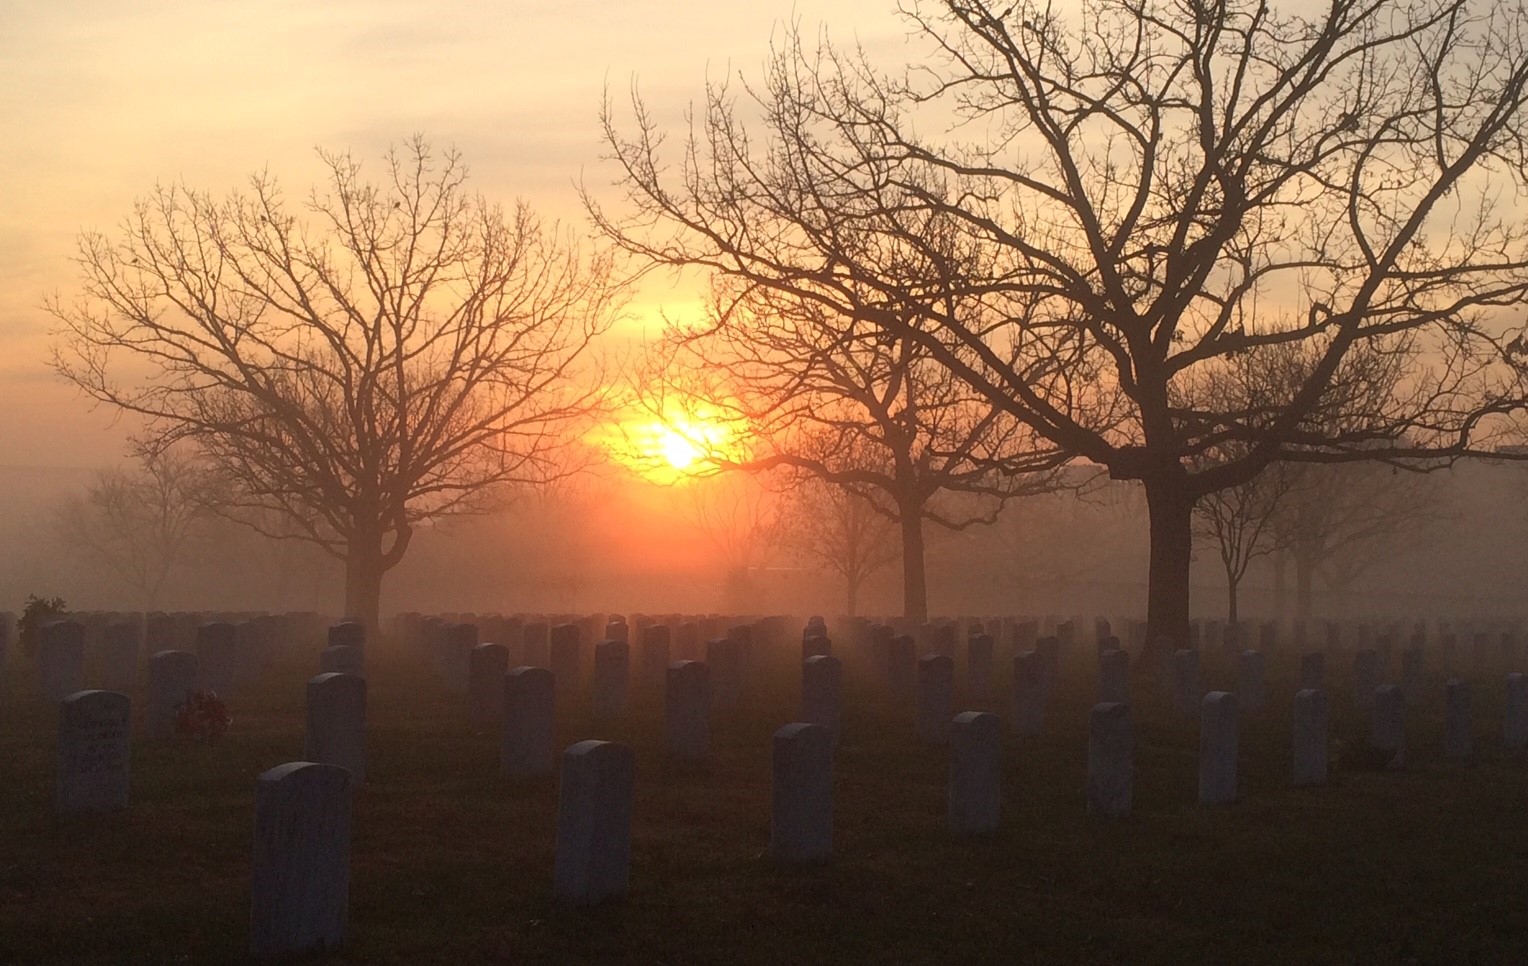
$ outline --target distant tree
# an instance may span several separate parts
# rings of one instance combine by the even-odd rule
[[[910,341],[979,396],[1060,448],[1143,485],[1150,519],[1149,639],[1187,639],[1193,508],[1208,495],[1249,481],[1277,462],[1422,461],[1488,451],[1505,419],[1525,406],[1516,308],[1528,297],[1528,227],[1506,200],[1528,193],[1528,37],[1519,8],[1464,0],[1332,0],[1298,9],[1259,0],[1097,0],[1079,5],[906,0],[901,7],[921,45],[916,66],[888,75],[857,54],[788,34],[745,108],[760,119],[752,129],[727,89],[709,89],[681,152],[666,155],[662,135],[640,105],[628,137],[608,136],[640,214],[621,226],[653,260],[710,269],[750,285],[846,308],[856,337]],[[1186,390],[1239,358],[1295,344],[1303,369],[1292,391],[1224,410]],[[905,292],[904,276],[886,271],[886,253],[915,252],[935,263],[952,233],[973,256],[957,272],[924,274],[929,291]],[[1394,359],[1406,372],[1389,393],[1350,392],[1352,354]]]
[[[721,602],[724,612],[741,614],[756,611],[760,602],[759,573],[780,549],[784,532],[783,505],[778,495],[764,488],[757,479],[741,473],[721,473],[696,477],[678,485],[680,511],[714,548],[721,570]]]
[[[1195,508],[1195,534],[1215,548],[1227,582],[1227,621],[1234,626],[1239,620],[1239,587],[1254,560],[1268,557],[1284,549],[1284,533],[1278,524],[1298,474],[1298,469],[1287,464],[1275,464],[1249,480],[1205,495]]]
[[[134,454],[134,466],[100,471],[83,493],[64,496],[55,508],[54,521],[58,536],[83,568],[103,568],[130,589],[136,608],[146,611],[156,608],[170,574],[196,560],[203,538],[224,507],[225,487],[204,462],[179,449],[153,450],[139,447]]]
[[[523,203],[508,213],[465,188],[466,168],[455,151],[438,154],[419,137],[387,154],[381,185],[363,180],[361,165],[346,154],[321,153],[329,179],[293,214],[277,181],[263,173],[224,201],[181,187],[161,188],[137,205],[116,239],[90,232],[79,240],[83,291],[77,301],[52,300],[49,307],[60,323],[53,358],[55,369],[96,401],[143,417],[157,448],[184,442],[232,481],[235,504],[282,520],[281,537],[292,529],[345,563],[345,613],[377,626],[383,575],[402,559],[418,522],[483,509],[500,486],[555,475],[557,446],[600,399],[599,381],[582,378],[576,368],[620,305],[609,257],[587,255],[556,226],[544,226]]]

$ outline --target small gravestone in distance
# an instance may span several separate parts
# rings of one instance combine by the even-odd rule
[[[698,660],[702,657],[701,648],[700,624],[695,621],[685,621],[678,624],[673,634],[674,656],[680,660]]]
[[[899,704],[913,700],[916,694],[918,667],[917,643],[912,636],[903,634],[891,637],[886,646],[888,666],[888,681],[892,697]]]
[[[640,659],[643,683],[646,688],[653,690],[660,688],[666,683],[668,667],[671,663],[671,629],[665,624],[655,624],[643,628],[640,634]]]
[[[1196,713],[1200,708],[1203,697],[1200,670],[1199,652],[1180,648],[1172,655],[1172,677],[1174,701],[1181,714],[1188,715]]]
[[[1017,655],[1014,659],[1013,684],[1013,727],[1016,733],[1023,735],[1037,735],[1043,728],[1046,712],[1048,690],[1046,684],[1043,657],[1038,651],[1030,650]]]
[[[740,703],[743,673],[741,647],[736,639],[728,637],[708,640],[706,647],[706,663],[709,668],[712,701],[715,707],[728,710],[735,709]]]
[[[51,701],[62,701],[70,695],[82,690],[84,686],[85,646],[86,629],[84,624],[72,619],[48,622],[42,626],[38,644],[40,679],[44,695]]]
[[[1088,811],[1107,817],[1124,817],[1130,814],[1132,802],[1133,768],[1133,732],[1129,705],[1102,703],[1094,706],[1090,714],[1086,794]]]
[[[592,906],[608,899],[625,897],[629,887],[635,758],[631,748],[620,743],[589,740],[574,744],[564,752],[559,793],[553,879],[555,898],[579,906]]]
[[[1423,703],[1423,694],[1425,683],[1425,654],[1421,645],[1413,645],[1405,650],[1402,655],[1402,677],[1400,689],[1403,699],[1409,704],[1419,705]]]
[[[952,831],[958,834],[980,834],[994,831],[999,827],[1001,818],[1001,724],[996,714],[964,711],[953,719],[950,732],[950,762],[948,800],[948,820]]]
[[[457,694],[466,694],[470,688],[470,673],[471,653],[479,644],[479,627],[473,622],[455,622],[446,626],[442,664],[442,675],[447,689]]]
[[[233,686],[237,669],[236,625],[225,622],[212,622],[198,626],[196,633],[196,643],[200,684],[203,689],[210,690],[222,695],[227,695]]]
[[[1301,657],[1299,678],[1300,689],[1309,690],[1322,690],[1325,686],[1325,655],[1322,651],[1304,653]]]
[[[835,745],[839,738],[842,695],[842,666],[839,660],[829,655],[814,655],[804,660],[802,674],[802,721],[827,727],[833,735]]]
[[[995,664],[995,644],[992,636],[984,632],[972,634],[967,643],[967,690],[972,703],[985,704],[992,699]]]
[[[1099,675],[1098,680],[1099,703],[1124,703],[1128,702],[1129,656],[1127,652],[1117,649],[1103,651],[1098,658]]]
[[[604,640],[612,640],[630,644],[630,628],[626,621],[621,616],[614,616],[606,623],[603,636]]]
[[[340,948],[347,926],[350,871],[352,774],[338,765],[294,761],[271,769],[257,778],[252,887],[250,955],[257,960]]]
[[[623,640],[611,639],[596,643],[594,657],[593,704],[593,716],[598,720],[611,720],[625,717],[629,713],[630,697],[630,674],[629,645]]]
[[[504,678],[509,668],[509,652],[505,646],[495,643],[479,644],[470,651],[469,660],[468,712],[470,721],[475,724],[496,725],[502,723],[504,712]]]
[[[801,654],[803,662],[815,656],[830,656],[832,652],[832,644],[829,638],[824,634],[813,634],[803,637],[801,648]]]
[[[196,655],[185,651],[164,650],[153,655],[149,662],[148,700],[147,715],[150,735],[155,738],[163,738],[175,733],[179,708],[186,700],[189,693],[196,689],[198,660]]]
[[[702,662],[685,660],[673,663],[668,669],[665,693],[664,740],[666,752],[671,758],[682,761],[696,761],[704,759],[709,753],[710,678],[708,666]]]
[[[105,690],[123,692],[131,692],[137,686],[139,659],[141,648],[141,629],[139,623],[128,621],[119,621],[108,624],[103,630],[101,654],[102,659],[100,679]]]
[[[1238,712],[1236,695],[1229,692],[1211,691],[1202,700],[1200,730],[1199,786],[1198,801],[1203,805],[1235,802],[1237,795],[1238,749]]]
[[[551,627],[549,631],[549,653],[550,669],[557,685],[565,693],[570,693],[580,688],[583,681],[581,632],[578,624],[562,623]]]
[[[1353,689],[1354,705],[1358,710],[1367,711],[1372,707],[1375,691],[1379,687],[1380,681],[1378,652],[1371,649],[1365,649],[1356,652],[1354,656],[1354,672]]]
[[[1504,709],[1503,737],[1506,748],[1513,750],[1520,750],[1528,746],[1528,680],[1521,672],[1513,672],[1506,675],[1506,699]]]
[[[1457,679],[1450,679],[1446,684],[1445,733],[1445,750],[1447,757],[1456,760],[1468,759],[1473,754],[1473,722],[1470,686],[1467,682]]]
[[[543,622],[525,623],[522,628],[522,665],[545,668],[550,668],[549,633],[549,626]]]
[[[325,673],[308,680],[306,694],[306,757],[308,761],[338,765],[350,771],[357,786],[365,781],[365,749],[366,681],[358,675],[342,673]]]
[[[1390,756],[1390,765],[1397,768],[1404,763],[1405,752],[1404,733],[1404,716],[1405,700],[1401,689],[1395,685],[1383,685],[1376,689],[1372,710],[1369,743],[1371,749]]]
[[[828,859],[832,852],[832,735],[825,727],[809,723],[791,723],[774,733],[772,744],[771,853],[777,860],[790,863],[814,862]]]
[[[326,644],[330,647],[354,647],[364,651],[366,644],[366,632],[365,625],[357,621],[347,620],[328,626]]]
[[[122,810],[129,805],[130,701],[127,695],[111,691],[89,690],[70,695],[61,701],[57,759],[56,808],[61,815]]]
[[[504,706],[503,732],[500,756],[501,775],[512,780],[540,777],[552,774],[555,766],[554,725],[555,682],[553,673],[545,668],[522,666],[509,671],[503,678]]]
[[[926,744],[941,745],[947,744],[954,699],[953,660],[942,653],[921,658],[918,665],[917,719],[917,733],[919,740]]]
[[[362,675],[364,663],[362,651],[353,645],[334,645],[322,649],[319,655],[320,673],[338,673]]]
[[[1293,720],[1293,785],[1304,786],[1325,784],[1328,777],[1328,749],[1329,715],[1326,691],[1314,689],[1302,689],[1296,693]]]

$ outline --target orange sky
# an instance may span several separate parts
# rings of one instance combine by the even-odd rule
[[[0,351],[0,464],[78,466],[108,463],[120,454],[125,429],[89,406],[44,365],[48,318],[38,307],[46,294],[73,287],[72,241],[81,228],[111,228],[156,181],[180,180],[218,194],[240,185],[250,172],[266,166],[291,187],[305,189],[318,175],[313,148],[350,148],[365,159],[416,131],[463,150],[478,188],[494,198],[526,197],[545,216],[581,219],[573,183],[581,175],[593,186],[606,184],[596,115],[605,83],[620,94],[634,75],[660,119],[673,126],[707,79],[740,72],[757,79],[773,28],[794,17],[809,31],[823,23],[836,41],[862,41],[888,67],[896,65],[906,26],[893,12],[894,0],[767,0],[745,4],[616,0],[273,0],[259,4],[213,0],[129,3],[94,0],[0,0]]]

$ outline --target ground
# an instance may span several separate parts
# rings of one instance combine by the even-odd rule
[[[631,898],[587,912],[551,902],[556,781],[512,787],[497,776],[497,736],[466,723],[465,698],[446,693],[418,656],[380,650],[371,665],[368,782],[357,794],[348,947],[323,961],[366,963],[609,962],[663,963],[1024,962],[1517,962],[1528,935],[1528,761],[1500,749],[1501,669],[1482,669],[1476,689],[1477,760],[1462,765],[1442,759],[1441,698],[1409,714],[1410,767],[1387,771],[1361,753],[1364,722],[1351,708],[1345,658],[1330,658],[1334,745],[1333,784],[1320,788],[1290,788],[1289,701],[1277,698],[1243,722],[1241,802],[1223,807],[1196,806],[1197,729],[1151,693],[1137,700],[1136,812],[1126,821],[1098,821],[1083,810],[1087,710],[1092,702],[1091,655],[1069,658],[1043,735],[1005,734],[1005,820],[999,834],[962,841],[945,831],[946,753],[916,744],[911,714],[894,709],[851,653],[843,739],[835,765],[835,859],[820,868],[780,869],[767,857],[770,733],[794,717],[797,686],[787,664],[757,679],[742,709],[715,717],[710,767],[676,772],[662,762],[659,697],[638,687],[630,723],[600,726],[589,719],[587,695],[560,696],[559,744],[595,737],[630,741],[638,754]],[[255,775],[302,754],[304,661],[275,666],[254,690],[232,696],[233,729],[217,743],[133,741],[131,809],[126,814],[61,821],[51,811],[56,710],[31,697],[25,670],[12,668],[0,712],[0,963],[240,962],[246,944]],[[1270,663],[1270,695],[1293,695],[1293,659]],[[1229,664],[1208,660],[1206,685],[1231,687]]]

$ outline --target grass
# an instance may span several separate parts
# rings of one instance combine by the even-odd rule
[[[349,945],[323,962],[387,963],[594,962],[682,963],[979,962],[1518,962],[1528,935],[1528,764],[1500,749],[1500,668],[1476,680],[1477,758],[1463,765],[1442,759],[1441,698],[1408,712],[1409,767],[1379,769],[1361,752],[1367,723],[1351,707],[1343,657],[1329,660],[1335,746],[1332,784],[1307,790],[1289,787],[1289,701],[1277,699],[1243,719],[1241,802],[1213,809],[1196,806],[1197,729],[1137,680],[1135,815],[1119,822],[1093,820],[1083,809],[1087,712],[1092,702],[1091,656],[1077,655],[1064,665],[1044,734],[1005,737],[1005,823],[997,835],[957,840],[945,830],[945,753],[916,744],[910,710],[892,707],[863,667],[850,660],[842,741],[835,764],[835,859],[825,866],[785,869],[768,860],[769,735],[796,715],[796,677],[789,667],[759,674],[739,711],[714,718],[712,759],[706,769],[669,770],[662,759],[660,697],[636,685],[632,719],[614,727],[589,720],[587,694],[559,695],[559,745],[594,736],[630,742],[638,761],[631,898],[590,911],[561,907],[550,900],[556,781],[512,787],[497,776],[497,736],[466,723],[465,698],[445,693],[423,662],[397,655],[372,659],[367,785],[355,797]],[[32,698],[25,677],[8,682],[0,709],[0,961],[11,963],[238,963],[247,943],[254,775],[302,754],[304,664],[274,667],[256,688],[233,696],[234,729],[217,745],[134,740],[130,811],[61,822],[51,810],[56,709]],[[1293,694],[1293,661],[1271,662],[1269,695]],[[1230,665],[1209,660],[1205,684],[1230,688]]]

